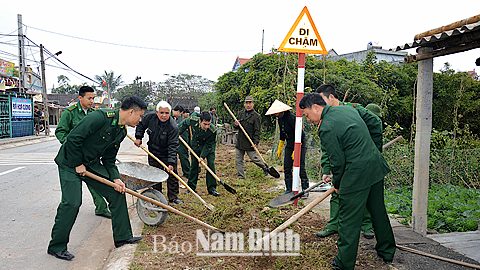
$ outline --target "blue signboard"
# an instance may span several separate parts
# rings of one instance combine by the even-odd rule
[[[31,99],[17,98],[12,98],[12,117],[15,118],[31,118],[33,117],[32,112],[32,104]]]

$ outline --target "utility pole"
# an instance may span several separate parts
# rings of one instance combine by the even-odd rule
[[[48,136],[50,135],[49,124],[49,119],[48,100],[47,89],[46,85],[45,74],[45,68],[44,53],[43,46],[44,45],[40,44],[40,48],[41,66],[42,86],[42,98],[44,106],[45,126],[45,135]]]
[[[24,89],[25,82],[24,84],[25,76],[25,69],[24,48],[24,44],[23,29],[22,16],[21,14],[17,14],[18,28],[18,37],[19,57],[19,92],[21,93],[26,92],[25,87]]]
[[[264,40],[264,30],[262,30],[262,54],[263,54]]]
[[[142,78],[138,76],[134,79],[136,80],[136,85],[135,83],[136,89],[135,88],[136,93],[136,96],[139,96],[138,79],[139,80]]]

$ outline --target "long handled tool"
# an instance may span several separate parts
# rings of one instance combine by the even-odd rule
[[[231,115],[235,121],[239,122],[239,126],[247,138],[250,142],[252,146],[263,162],[267,167],[268,169],[268,173],[274,177],[279,179],[280,175],[276,170],[275,168],[269,166],[265,161],[263,157],[260,153],[255,145],[245,130],[232,112],[226,103],[224,103],[224,105]]]
[[[334,192],[335,188],[333,187],[327,191],[320,196],[318,197],[304,208],[296,214],[294,215],[285,222],[265,236],[257,241],[257,244],[260,244],[268,239],[269,239],[276,234],[286,228],[298,219],[305,214],[331,194]]]
[[[431,254],[413,249],[404,246],[398,245],[396,245],[397,248],[417,254],[432,258],[448,262],[460,265],[465,266],[476,269],[480,269],[480,265],[478,265],[467,263],[460,261],[455,260]]]
[[[398,137],[387,143],[382,146],[382,149],[385,149],[389,147],[393,144],[397,142],[402,139],[403,139],[403,136],[398,136]]]
[[[205,168],[214,178],[222,184],[227,191],[233,194],[237,194],[236,190],[231,187],[225,183],[219,178],[216,175],[204,162],[203,159],[201,162],[200,158],[191,148],[183,139],[184,138],[179,137],[179,138],[181,141],[186,147],[197,159]]]
[[[208,209],[213,211],[215,208],[213,205],[209,204],[208,204],[194,191],[185,183],[183,179],[178,176],[175,172],[171,171],[170,173],[175,177],[193,194],[198,198],[196,199],[200,200],[203,205],[208,208]],[[149,155],[153,158],[166,169],[168,170],[168,166],[167,166],[160,160],[144,147],[145,146],[140,145],[141,148]],[[131,139],[134,143],[135,141],[131,136],[127,134],[127,137]]]
[[[222,232],[221,230],[195,218],[176,209],[165,204],[163,204],[153,199],[140,194],[127,188],[126,193],[130,194],[143,200],[144,200],[168,210],[169,211],[175,213],[184,217],[188,219],[209,229],[216,230],[214,231]],[[110,186],[114,188],[116,188],[118,185],[106,179],[87,171],[86,176],[96,180]]]
[[[294,203],[296,199],[302,196],[306,193],[318,186],[322,184],[325,184],[321,181],[304,190],[295,195],[295,193],[294,192],[290,192],[272,199],[269,203],[269,205],[273,207],[277,207],[289,205]]]

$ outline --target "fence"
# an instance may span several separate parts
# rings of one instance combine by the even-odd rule
[[[439,184],[451,184],[471,188],[480,188],[480,173],[478,168],[480,167],[480,147],[473,149],[431,149],[430,167],[429,178],[430,184],[434,183]],[[414,145],[408,145],[400,143],[396,143],[383,151],[383,155],[392,170],[385,178],[385,187],[392,188],[402,186],[409,186],[413,185],[414,173]],[[306,168],[309,179],[317,182],[321,177],[321,152],[318,135],[314,126],[309,123],[304,123],[304,129],[306,136],[307,147],[306,162]],[[277,129],[273,138],[272,153],[271,158],[274,158],[274,153],[276,153],[279,139],[277,125]]]
[[[430,184],[434,183],[439,184],[450,184],[472,188],[480,188],[480,174],[479,170],[480,162],[480,148],[475,149],[445,150],[431,149],[430,170],[429,176]],[[383,155],[391,168],[391,172],[385,177],[385,186],[388,188],[413,185],[414,169],[414,146],[409,146],[404,144],[396,143],[383,151]],[[321,165],[320,163],[321,151],[316,143],[310,143],[307,152],[306,165],[308,174],[310,179],[318,179],[321,172]]]

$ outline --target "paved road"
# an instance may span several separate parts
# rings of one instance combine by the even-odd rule
[[[57,207],[61,199],[61,192],[57,168],[53,160],[60,146],[57,140],[43,142],[21,146],[0,151],[0,196],[1,200],[0,209],[0,222],[1,226],[0,235],[0,269],[99,269],[106,263],[111,251],[114,250],[110,220],[95,216],[93,201],[85,184],[83,187],[83,201],[75,224],[72,230],[68,250],[76,256],[72,262],[59,260],[46,254],[47,247]],[[135,160],[139,153],[138,149],[127,138],[122,144],[119,156],[126,160]],[[135,235],[139,235],[137,217],[137,220],[131,220]],[[131,198],[126,197],[131,203]]]

